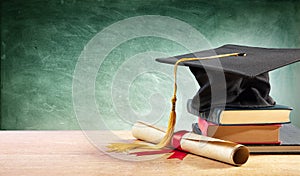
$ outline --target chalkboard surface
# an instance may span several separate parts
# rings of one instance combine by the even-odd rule
[[[108,27],[122,20],[138,16],[149,15],[166,16],[188,24],[202,34],[212,47],[216,47],[228,43],[266,47],[280,47],[289,48],[300,47],[300,2],[296,0],[269,1],[265,0],[255,1],[248,0],[244,1],[231,0],[227,1],[182,1],[178,0],[160,1],[116,1],[94,0],[53,0],[49,1],[31,0],[22,1],[14,0],[1,1],[1,120],[0,127],[5,130],[18,129],[80,129],[73,106],[72,89],[74,71],[79,57],[87,44],[94,36]],[[129,58],[138,57],[139,53],[151,52],[158,53],[163,53],[167,56],[182,54],[188,51],[185,47],[178,43],[158,37],[149,37],[145,36],[127,41],[116,47],[109,54],[102,63],[95,79],[95,102],[101,115],[109,128],[118,129],[127,129],[130,125],[121,113],[116,112],[116,107],[124,107],[121,100],[117,106],[111,98],[115,95],[123,96],[117,89],[111,90],[116,81],[119,83],[126,80],[122,74],[118,74],[118,68],[125,65]],[[123,97],[123,100],[130,99],[129,107],[137,114],[142,114],[146,122],[147,114],[156,108],[167,116],[169,109],[169,98],[172,93],[172,76],[159,74],[159,72],[147,70],[147,74],[139,74],[129,86],[127,97]],[[293,123],[300,127],[299,84],[300,64],[298,63],[279,70],[271,74],[272,84],[272,96],[281,104],[286,104],[295,108],[292,118]],[[182,117],[182,121],[190,125],[193,120],[188,117]],[[157,100],[164,102],[165,107],[155,106]],[[181,93],[191,85],[181,84]],[[153,68],[158,67],[154,61],[149,63]],[[164,66],[164,69],[172,71],[172,67]],[[164,124],[167,120],[166,116],[163,120],[157,120]],[[168,33],[168,23],[165,28],[163,32]],[[159,92],[165,96],[155,96]],[[180,31],[187,35],[189,31]],[[153,101],[152,97],[161,97]],[[187,100],[180,100],[183,105]],[[129,67],[133,71],[135,67]],[[190,92],[192,96],[196,92]],[[179,111],[185,111],[182,107]],[[199,45],[199,50],[203,49]],[[148,68],[145,64],[143,68]]]

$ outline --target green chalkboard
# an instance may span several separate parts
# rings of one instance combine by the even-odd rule
[[[71,0],[53,0],[49,1],[31,0],[24,1],[12,0],[1,1],[1,117],[0,126],[2,130],[27,129],[80,129],[82,121],[78,121],[75,112],[78,107],[74,107],[73,90],[74,74],[77,67],[79,58],[89,42],[99,33],[120,21],[135,17],[148,15],[168,17],[188,25],[200,33],[208,45],[195,45],[191,42],[191,46],[200,50],[206,47],[215,47],[228,43],[267,47],[282,47],[287,48],[300,47],[300,2],[295,0],[270,1],[266,0],[254,1],[249,0],[243,1],[232,0],[208,1],[204,0],[196,1],[182,1],[178,0],[160,1],[139,1]],[[99,68],[94,80],[95,102],[98,112],[104,120],[108,128],[117,129],[126,129],[130,127],[130,120],[124,118],[129,106],[130,112],[142,116],[141,120],[159,121],[158,123],[165,124],[169,108],[169,99],[172,93],[172,67],[156,65],[152,56],[169,56],[184,53],[190,51],[183,44],[164,37],[142,36],[122,43],[109,52]],[[295,107],[292,117],[293,122],[300,127],[300,119],[299,94],[300,84],[297,76],[300,72],[300,64],[295,64],[271,73],[272,87],[271,95],[280,103]],[[197,85],[193,82],[187,84],[185,79],[179,79],[181,100],[180,98],[179,115],[185,111],[185,97],[193,95],[197,89]],[[192,36],[191,31],[181,31],[179,26],[172,24],[177,30],[179,39],[182,34],[187,37],[185,41],[189,41],[188,36]],[[149,56],[147,62],[136,67],[125,66],[131,62],[137,62],[139,57],[144,59]],[[189,126],[194,119],[182,115],[180,122]],[[160,33],[170,33],[170,24],[160,21],[163,28]],[[112,33],[106,37],[113,41],[115,36],[122,38],[121,33]],[[136,69],[140,71],[129,83],[127,79]],[[118,29],[127,32],[134,31],[139,25],[130,28]],[[146,115],[152,113],[159,116],[159,120]],[[145,68],[160,68],[160,72],[154,69],[150,70]],[[190,74],[186,71],[182,69],[181,74]],[[191,89],[186,96],[183,91]],[[119,69],[124,68],[124,75]],[[121,85],[128,85],[125,90]],[[156,109],[160,113],[155,114]],[[193,78],[189,76],[188,81]]]

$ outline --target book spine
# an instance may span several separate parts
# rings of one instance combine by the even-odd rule
[[[238,143],[246,145],[280,145],[281,143],[281,141],[275,141],[273,142],[236,142]]]
[[[202,135],[210,137],[217,137],[213,135],[215,134],[209,134],[209,129],[212,127],[216,127],[218,128],[222,126],[222,128],[224,131],[233,129],[231,128],[239,126],[240,130],[242,128],[245,130],[243,131],[239,131],[242,132],[257,128],[257,127],[261,128],[273,126],[274,128],[278,128],[282,127],[282,124],[267,124],[243,125],[219,125],[208,121],[203,118],[199,117],[198,120],[198,127],[201,132]],[[235,142],[242,144],[265,144],[280,144],[280,142],[278,139],[273,141],[268,140],[262,141],[250,140],[242,138],[238,140],[236,139],[232,141]],[[218,137],[221,139],[226,140],[230,140],[230,138],[226,138],[226,139],[220,136]]]

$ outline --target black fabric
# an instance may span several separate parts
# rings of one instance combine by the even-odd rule
[[[199,128],[198,123],[193,123],[192,126],[192,132],[197,134],[202,135],[202,133],[200,129]]]
[[[254,107],[271,106],[275,105],[275,101],[269,96],[270,88],[269,77],[268,73],[264,73],[259,75],[255,77],[249,77],[241,76],[230,73],[223,73],[225,77],[225,82],[220,80],[213,76],[209,76],[215,78],[209,80],[208,75],[216,72],[207,72],[203,69],[201,69],[194,67],[190,67],[191,72],[193,73],[200,86],[199,90],[192,100],[192,107],[200,112],[206,111],[212,107],[210,106],[239,107]],[[214,102],[212,102],[212,87],[214,87],[215,92],[213,96],[215,96]],[[218,95],[218,93],[222,94],[224,95]],[[225,83],[225,85],[221,85]]]
[[[209,110],[212,106],[237,107],[248,107],[252,108],[259,107],[271,106],[275,105],[275,101],[269,96],[270,89],[269,76],[268,72],[277,68],[296,62],[300,60],[300,49],[276,49],[231,45],[224,45],[224,46],[211,50],[202,51],[194,53],[167,58],[155,59],[160,62],[172,64],[176,63],[177,60],[182,58],[203,57],[219,54],[240,53],[246,53],[246,56],[239,56],[216,59],[197,61],[190,61],[182,63],[182,65],[188,66],[201,87],[194,97],[192,101],[192,107],[200,112]]]
[[[185,58],[198,57],[203,57],[222,54],[237,53],[246,53],[246,56],[238,56],[228,57],[220,59],[204,60],[200,61],[190,61],[179,64],[182,65],[201,68],[216,70],[221,70],[228,73],[232,73],[237,75],[248,76],[253,77],[261,74],[292,63],[296,62],[300,60],[300,49],[294,49],[264,48],[254,47],[235,45],[224,45],[224,46],[214,49],[197,52],[188,54],[171,57],[167,58],[159,58],[155,60],[163,63],[175,64],[178,59]],[[219,62],[215,61],[219,60]]]

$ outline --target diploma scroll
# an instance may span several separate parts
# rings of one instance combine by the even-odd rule
[[[247,162],[249,156],[249,152],[248,148],[240,144],[213,138],[200,135],[189,132],[180,131],[180,132],[174,134],[172,142],[172,147],[194,154],[202,156],[220,161],[234,165],[239,166]],[[147,124],[143,122],[137,122],[132,129],[132,133],[135,138],[148,142],[153,143],[158,143],[164,136],[165,132],[163,129]]]

